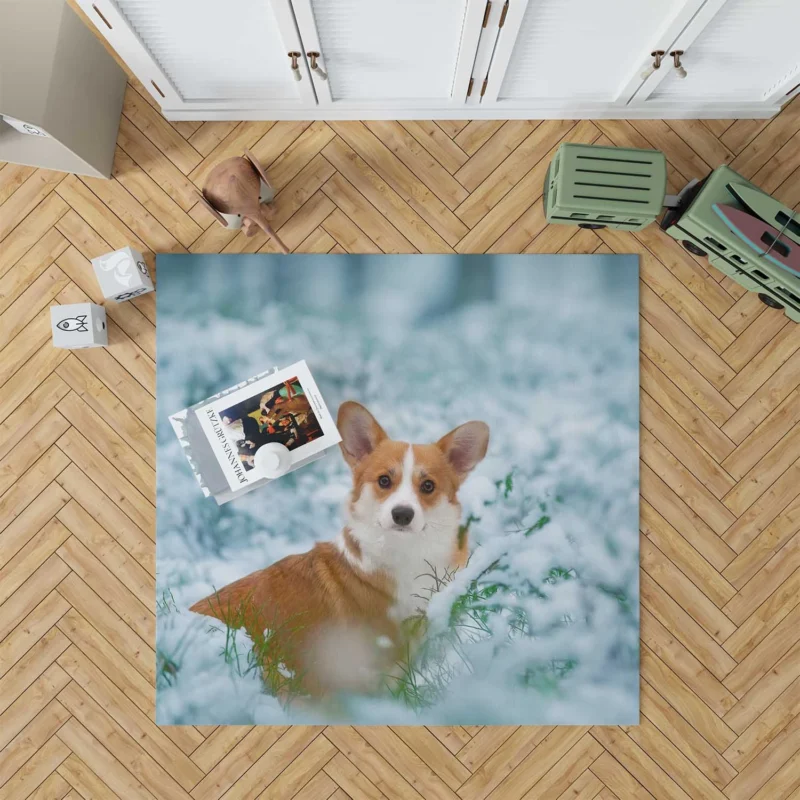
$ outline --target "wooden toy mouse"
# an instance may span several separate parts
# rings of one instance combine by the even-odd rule
[[[243,227],[246,236],[253,236],[259,227],[273,239],[283,253],[288,254],[289,250],[270,225],[268,208],[263,203],[272,201],[272,190],[265,172],[251,153],[246,149],[244,156],[225,159],[212,169],[208,176],[200,198],[212,215],[224,226],[230,228]]]

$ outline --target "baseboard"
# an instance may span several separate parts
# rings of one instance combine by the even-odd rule
[[[608,105],[600,106],[528,107],[523,108],[466,106],[420,107],[408,108],[368,106],[341,108],[335,106],[276,109],[230,108],[221,109],[210,106],[191,108],[162,108],[163,116],[172,121],[241,120],[245,121],[268,120],[396,120],[411,119],[672,119],[768,119],[780,112],[780,105],[750,104],[735,104],[659,105],[649,104],[645,107]]]

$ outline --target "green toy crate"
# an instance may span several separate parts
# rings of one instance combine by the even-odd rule
[[[748,290],[756,292],[764,303],[775,308],[783,308],[787,316],[795,322],[800,322],[800,276],[771,263],[753,250],[728,227],[712,208],[713,204],[725,204],[747,211],[727,187],[729,183],[743,184],[760,190],[728,166],[721,166],[682,196],[680,205],[665,214],[660,225],[667,234],[681,242],[688,251],[698,256],[708,256],[711,264]]]
[[[654,221],[661,212],[665,196],[667,176],[665,155],[659,151],[576,144],[562,144],[550,164],[544,183],[544,202],[547,221],[551,223],[570,224],[586,228],[598,228],[607,227],[626,230],[640,230]]]

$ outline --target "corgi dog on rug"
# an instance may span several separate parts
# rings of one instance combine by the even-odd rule
[[[289,556],[226,586],[194,604],[189,610],[224,621],[231,628],[244,628],[253,641],[266,683],[278,693],[289,684],[296,693],[321,696],[338,691],[374,691],[408,647],[402,624],[405,619],[423,613],[440,577],[466,563],[468,552],[467,534],[460,530],[461,507],[456,494],[463,481],[486,454],[490,430],[484,422],[470,420],[432,444],[418,445],[390,439],[367,408],[350,400],[340,407],[337,421],[344,458],[352,470],[353,488],[347,505],[346,524],[336,540],[318,543],[307,553]]]

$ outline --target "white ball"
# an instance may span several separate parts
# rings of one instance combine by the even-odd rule
[[[292,464],[292,458],[289,449],[284,445],[277,442],[270,442],[263,445],[256,450],[255,457],[255,470],[263,477],[271,479],[277,478],[285,474],[290,468]]]

